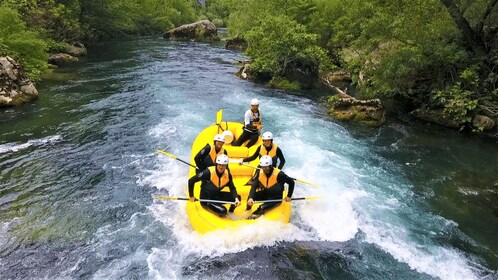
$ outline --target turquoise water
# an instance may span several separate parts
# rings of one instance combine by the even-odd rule
[[[274,90],[249,81],[240,80],[232,74],[238,70],[233,62],[244,58],[240,53],[226,50],[221,46],[199,43],[166,42],[159,38],[141,38],[131,41],[101,43],[89,48],[90,55],[78,64],[64,69],[38,86],[41,96],[38,102],[0,112],[0,275],[5,279],[295,279],[497,279],[498,259],[498,193],[497,180],[498,150],[494,141],[463,136],[455,132],[396,116],[382,128],[369,128],[332,121],[318,101],[322,92],[315,92],[309,97],[302,93]],[[190,158],[190,146],[198,132],[215,121],[215,113],[222,108],[225,121],[241,121],[250,99],[259,97],[266,131],[272,131],[287,160],[284,170],[289,175],[318,184],[321,188],[296,184],[295,196],[324,196],[322,200],[294,203],[290,225],[275,225],[262,219],[232,236],[217,231],[203,236],[193,231],[187,220],[183,202],[153,201],[154,194],[184,196],[188,171],[186,165],[153,151],[163,149],[183,159]]]

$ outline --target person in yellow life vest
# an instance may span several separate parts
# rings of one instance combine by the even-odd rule
[[[262,125],[262,118],[261,114],[259,110],[259,100],[255,98],[250,101],[251,108],[245,112],[244,119],[244,125],[243,132],[239,138],[231,145],[234,146],[241,146],[246,140],[250,139],[246,146],[249,147],[253,146],[257,141],[261,130],[263,126]]]
[[[250,162],[256,159],[258,156],[261,157],[265,155],[269,155],[272,159],[272,166],[277,168],[277,159],[279,162],[278,169],[282,169],[285,163],[285,159],[281,150],[278,145],[273,143],[273,134],[270,132],[265,132],[262,136],[263,144],[259,147],[256,150],[252,156],[244,158],[240,160],[240,165],[244,162]]]
[[[230,206],[229,212],[233,212],[240,203],[241,198],[237,193],[232,177],[228,168],[229,159],[227,155],[221,154],[216,159],[216,165],[210,167],[191,177],[188,181],[188,185],[189,197],[191,202],[195,202],[194,191],[194,187],[195,183],[202,180],[200,188],[200,199],[217,200],[221,201],[236,202]],[[221,217],[226,216],[227,214],[227,208],[221,203],[201,202],[202,206],[209,211]],[[222,191],[225,187],[229,187],[229,192]]]
[[[252,183],[250,192],[248,197],[246,210],[250,210],[255,201],[275,199],[282,199],[284,190],[284,184],[288,183],[288,193],[284,200],[290,203],[295,184],[294,180],[278,169],[272,166],[272,157],[265,155],[260,158],[260,163],[261,169],[256,172],[256,180]],[[253,212],[250,218],[254,219],[259,217],[267,211],[279,205],[282,202],[267,202],[260,205],[257,210]]]
[[[210,166],[214,166],[215,164],[216,157],[221,154],[227,155],[227,151],[223,147],[225,142],[225,138],[221,134],[217,134],[214,138],[214,143],[209,145],[209,143],[198,152],[194,158],[195,163],[198,168],[197,171],[201,171],[205,169]]]

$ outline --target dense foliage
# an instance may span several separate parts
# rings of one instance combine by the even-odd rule
[[[27,29],[24,22],[20,18],[16,11],[5,7],[0,6],[0,35],[0,56],[8,55],[20,60],[29,74],[30,78],[39,78],[47,66],[48,55],[46,52],[47,44],[43,39],[42,40],[37,32]]]
[[[10,55],[21,60],[30,77],[38,79],[47,67],[47,50],[52,51],[63,49],[70,43],[77,41],[82,41],[86,42],[103,38],[121,38],[127,35],[139,35],[163,32],[173,27],[196,20],[196,13],[195,8],[199,4],[194,0],[144,0],[140,1],[130,0],[108,0],[104,1],[80,0],[0,0],[0,24],[2,29],[0,33],[0,55]]]
[[[468,122],[470,114],[496,101],[498,77],[497,69],[498,58],[496,44],[498,21],[497,0],[470,1],[466,0],[405,0],[395,1],[373,0],[353,0],[345,2],[338,0],[254,0],[240,2],[235,6],[227,4],[231,14],[228,21],[229,33],[233,36],[243,37],[249,41],[248,53],[256,63],[256,70],[267,71],[273,66],[272,73],[281,74],[285,71],[286,64],[282,63],[299,43],[293,41],[297,36],[302,41],[306,40],[306,48],[298,49],[319,58],[321,50],[326,52],[328,62],[351,73],[355,84],[364,95],[371,96],[399,96],[413,105],[443,108],[448,115],[460,123]],[[320,69],[331,68],[322,60],[314,59]],[[266,27],[271,20],[276,26],[271,30]],[[276,32],[284,28],[286,32]]]

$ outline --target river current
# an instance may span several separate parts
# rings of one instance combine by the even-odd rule
[[[153,36],[127,41],[103,42],[90,47],[88,56],[79,63],[59,70],[38,85],[40,100],[24,106],[2,110],[0,116],[0,279],[498,279],[498,172],[498,147],[492,140],[468,136],[400,116],[391,116],[390,121],[379,129],[338,122],[329,118],[319,101],[324,92],[293,92],[271,89],[253,82],[238,79],[234,74],[239,68],[233,62],[245,59],[239,52],[228,50],[217,44],[169,42]],[[291,223],[284,225],[271,223],[263,219],[233,235],[217,232],[201,235],[193,231],[187,219],[184,202],[153,200],[155,194],[184,196],[189,166],[154,151],[160,148],[188,161],[192,142],[202,129],[215,122],[216,112],[223,108],[223,120],[240,122],[251,98],[259,98],[264,119],[264,131],[272,131],[286,158],[285,172],[294,177],[317,184],[320,189],[296,183],[295,196],[320,196],[324,199],[293,203]]]

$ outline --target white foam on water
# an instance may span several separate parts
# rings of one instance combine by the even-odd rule
[[[414,196],[409,187],[399,189],[398,184],[405,179],[389,166],[368,165],[363,159],[373,157],[367,145],[353,138],[340,126],[332,122],[323,120],[312,115],[317,109],[313,102],[293,97],[284,100],[278,96],[260,96],[238,92],[223,97],[225,102],[234,104],[234,109],[224,111],[224,119],[231,120],[237,118],[233,112],[240,110],[240,120],[248,106],[240,105],[247,103],[250,98],[257,97],[261,100],[261,107],[265,126],[264,131],[272,131],[276,142],[282,150],[287,162],[283,170],[289,176],[318,185],[319,189],[297,182],[293,197],[321,196],[321,199],[294,202],[290,224],[277,223],[259,218],[255,224],[242,227],[237,233],[220,231],[215,231],[202,235],[193,230],[188,220],[185,205],[180,202],[156,202],[149,207],[154,218],[166,225],[178,242],[171,248],[156,248],[148,259],[151,276],[162,278],[176,278],[183,262],[192,256],[216,256],[244,251],[250,248],[275,245],[283,241],[292,242],[296,240],[342,242],[354,239],[358,232],[363,231],[366,241],[376,245],[399,261],[407,264],[416,271],[444,279],[476,279],[468,259],[455,249],[444,247],[425,238],[411,228],[410,223],[398,209],[409,205]],[[178,195],[186,193],[187,171],[179,172],[178,166],[182,164],[158,158],[156,174],[152,172],[146,180],[148,184],[170,194]],[[202,122],[197,113],[186,112],[181,116],[164,122],[165,132],[159,126],[153,129],[152,137],[160,137],[172,129],[167,127],[173,123],[186,126],[190,119],[197,125]],[[180,138],[190,144],[183,144],[174,151],[189,160],[191,142],[204,127],[198,127],[190,130]],[[365,205],[361,202],[364,198],[374,200],[373,204]],[[202,115],[201,119],[211,119],[212,116]],[[170,258],[171,250],[175,251],[175,258]],[[168,258],[168,262],[160,262],[160,258]],[[383,182],[372,186],[370,181]],[[435,215],[423,212],[430,217]]]
[[[425,273],[443,279],[480,279],[469,265],[467,260],[463,254],[455,250],[442,247],[421,244],[413,240],[410,236],[411,233],[401,226],[397,226],[390,223],[381,223],[376,220],[376,224],[366,222],[362,223],[361,228],[366,234],[366,241],[375,244],[394,257],[398,261],[406,263],[413,269],[421,273]]]
[[[24,143],[19,143],[17,142],[1,144],[0,147],[0,154],[8,153],[11,152],[15,152],[23,150],[33,146],[42,146],[48,144],[52,144],[58,142],[62,140],[62,136],[60,135],[53,135],[55,136],[50,136],[38,139],[33,139],[28,141]]]

